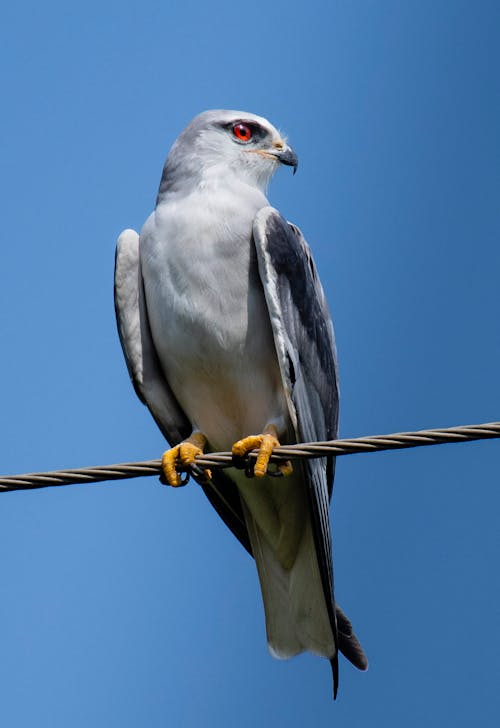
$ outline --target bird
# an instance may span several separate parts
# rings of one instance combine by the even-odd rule
[[[115,260],[115,308],[119,335],[129,374],[138,397],[148,408],[169,445],[162,458],[163,483],[176,487],[185,483],[180,471],[190,470],[215,510],[256,562],[264,608],[268,648],[274,657],[286,659],[306,650],[329,659],[335,699],[339,680],[338,651],[362,671],[369,663],[348,618],[335,601],[329,511],[335,468],[334,457],[270,464],[271,453],[279,444],[336,439],[338,432],[338,369],[332,318],[311,252],[299,228],[285,220],[267,201],[267,187],[276,170],[283,165],[297,171],[298,157],[286,139],[267,119],[251,113],[229,110],[208,110],[195,117],[179,135],[165,160],[155,207],[139,233],[127,228],[118,237]],[[233,453],[234,468],[202,470],[195,461],[203,452],[229,450]],[[248,454],[256,449],[257,459],[249,461]]]

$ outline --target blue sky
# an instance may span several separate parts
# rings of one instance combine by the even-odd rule
[[[335,321],[341,372],[341,434],[348,436],[500,420],[499,249],[500,10],[497,2],[428,1],[274,2],[272,6],[227,2],[57,3],[5,6],[0,24],[2,259],[0,314],[3,355],[0,359],[2,472],[13,473],[159,457],[164,447],[159,431],[131,389],[115,329],[112,293],[114,244],[123,227],[140,227],[153,207],[164,157],[178,133],[195,114],[207,108],[236,108],[262,114],[287,133],[301,160],[297,176],[280,170],[270,189],[270,201],[301,228],[313,249]],[[370,671],[361,675],[342,660],[339,699],[332,703],[328,663],[308,655],[281,663],[267,654],[262,608],[254,564],[212,511],[195,484],[174,493],[153,479],[0,495],[0,724],[11,727],[260,726],[495,726],[499,717],[499,445],[495,441],[339,459],[332,513],[337,597],[352,619],[370,659]]]

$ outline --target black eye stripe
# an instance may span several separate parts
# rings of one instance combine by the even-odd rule
[[[233,137],[237,139],[233,131],[238,125],[242,125],[249,128],[251,132],[251,136],[249,141],[259,141],[266,137],[268,133],[261,125],[253,121],[249,121],[245,119],[239,119],[222,125],[226,130],[230,132]]]

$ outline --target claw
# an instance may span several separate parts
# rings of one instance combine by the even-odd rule
[[[272,455],[274,448],[280,445],[277,435],[276,430],[273,426],[269,426],[262,434],[249,436],[242,439],[233,444],[232,451],[233,456],[241,460],[245,457],[253,450],[258,449],[258,454],[253,471],[254,477],[261,478],[266,475],[268,469],[269,461]],[[287,461],[276,466],[282,475],[290,475],[293,470],[291,463]]]
[[[164,452],[161,463],[162,471],[167,483],[175,488],[186,484],[186,481],[181,479],[177,469],[179,465],[189,467],[195,463],[196,457],[203,454],[203,448],[206,443],[206,438],[200,433],[194,433],[189,438],[178,445]],[[211,470],[203,470],[204,473],[207,478],[211,479]]]
[[[290,461],[285,461],[277,464],[277,468],[279,472],[280,472],[282,476],[286,477],[292,474],[293,473],[293,469],[292,465]]]

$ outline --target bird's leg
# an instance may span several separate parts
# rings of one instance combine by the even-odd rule
[[[193,465],[197,456],[202,455],[207,442],[206,438],[200,431],[195,431],[185,440],[178,445],[164,452],[161,463],[163,474],[168,484],[174,487],[177,487],[183,484],[177,470],[178,465],[188,466]],[[204,473],[207,478],[211,479],[211,474],[210,470],[203,470]]]
[[[269,461],[275,447],[280,447],[277,429],[273,423],[266,426],[261,434],[249,436],[242,439],[233,444],[232,449],[232,454],[237,458],[243,458],[253,450],[258,449],[258,453],[254,468],[254,475],[259,478],[264,477],[267,472]],[[285,476],[290,475],[293,471],[291,463],[288,461],[277,464],[278,471]]]

